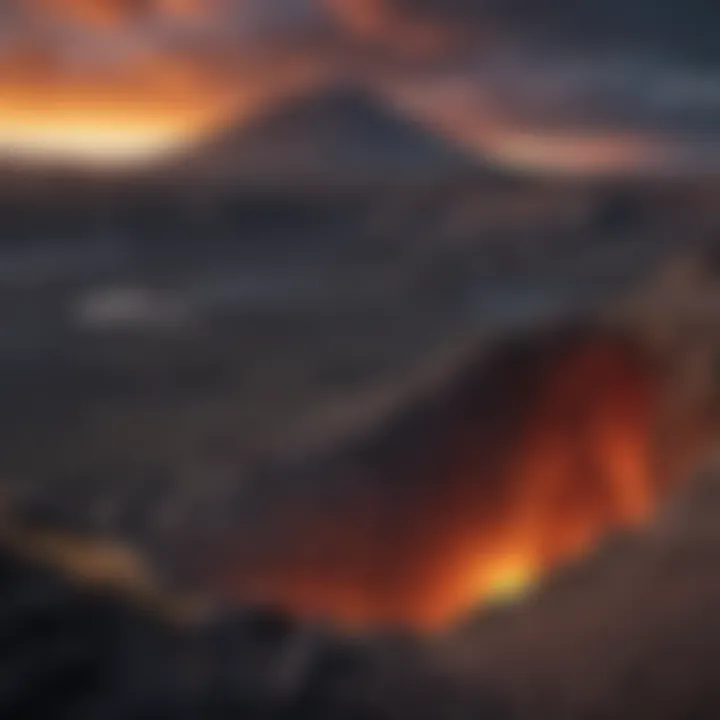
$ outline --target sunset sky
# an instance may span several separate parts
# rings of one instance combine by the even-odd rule
[[[0,5],[0,151],[128,162],[161,154],[215,128],[253,114],[275,100],[310,85],[337,80],[360,82],[420,120],[433,124],[468,146],[513,163],[560,167],[647,163],[661,157],[686,164],[716,156],[720,131],[720,45],[717,41],[720,6],[715,0],[4,0]]]

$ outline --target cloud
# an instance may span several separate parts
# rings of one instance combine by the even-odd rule
[[[697,137],[714,136],[720,124],[720,43],[715,42],[720,6],[713,0],[537,0],[8,0],[0,5],[0,90],[24,77],[34,87],[95,83],[108,88],[137,86],[142,96],[150,84],[160,97],[209,84],[240,93],[258,77],[268,86],[303,67],[303,75],[347,76],[383,91],[392,101],[473,144],[490,127],[503,125],[541,133],[582,132],[623,135],[649,132]]]
[[[446,26],[428,20],[423,14],[409,13],[402,8],[383,0],[365,0],[359,3],[352,0],[322,0],[324,6],[337,23],[337,28],[340,33],[347,34],[351,40],[370,44],[376,51],[380,48],[390,48],[396,52],[413,56],[437,56],[446,54],[453,39]]]
[[[478,51],[505,45],[534,50],[566,50],[582,54],[589,53],[644,55],[692,61],[720,61],[720,52],[714,30],[720,18],[720,6],[708,0],[689,0],[683,4],[669,0],[327,0],[329,6],[347,19],[349,27],[372,33],[377,37],[395,38],[396,31],[404,27],[422,27],[445,33],[455,41],[465,41]],[[467,45],[459,42],[453,47],[467,49]]]
[[[667,136],[697,145],[717,137],[720,126],[720,49],[715,30],[720,22],[720,5],[709,0],[689,0],[683,4],[667,0],[321,0],[354,51],[352,61],[387,89],[388,94],[425,118],[476,146],[487,142],[489,129],[507,128],[544,135],[600,135],[613,148],[615,135],[624,147],[636,135]],[[405,65],[393,64],[401,57]]]
[[[83,30],[89,35],[110,29],[130,35],[150,33],[160,45],[170,37],[195,35],[197,40],[205,43],[207,51],[229,37],[260,43],[294,42],[303,37],[324,38],[334,49],[343,44],[356,52],[389,50],[416,56],[495,58],[498,53],[529,57],[546,56],[610,58],[667,63],[720,65],[720,50],[714,31],[720,19],[720,6],[710,0],[689,0],[682,4],[672,0],[422,0],[12,0],[3,7],[4,25],[15,27],[18,37],[44,33],[45,39],[61,36],[68,27]]]
[[[31,0],[26,4],[28,12],[38,18],[42,17],[48,22],[68,22],[95,28],[127,26],[144,20],[154,13],[158,4],[155,0]]]

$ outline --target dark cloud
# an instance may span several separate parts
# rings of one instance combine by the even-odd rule
[[[720,53],[714,29],[720,19],[720,6],[710,0],[691,0],[683,3],[673,0],[361,0],[329,0],[329,5],[348,9],[352,5],[351,17],[368,19],[365,27],[372,27],[378,32],[405,25],[433,27],[467,43],[475,43],[475,50],[482,50],[484,42],[490,47],[509,42],[526,48],[566,50],[581,52],[627,53],[636,56],[648,53],[668,59],[694,61],[720,60]]]

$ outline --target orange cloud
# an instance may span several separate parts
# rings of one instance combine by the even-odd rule
[[[163,14],[185,17],[198,17],[207,12],[208,2],[201,0],[157,0],[158,7]]]
[[[401,50],[424,55],[444,51],[454,40],[453,34],[448,31],[448,27],[435,22],[421,14],[412,14],[399,9],[396,5],[385,0],[323,0],[325,6],[347,31],[359,38],[395,47]]]
[[[127,29],[147,21],[160,19],[171,20],[198,21],[216,14],[221,9],[218,0],[29,0],[32,9],[45,20],[70,21],[92,30]]]
[[[156,0],[31,0],[34,9],[48,16],[71,20],[96,27],[114,27],[133,22],[148,16],[156,10]]]

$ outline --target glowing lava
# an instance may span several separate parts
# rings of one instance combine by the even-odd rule
[[[492,602],[500,602],[511,601],[524,595],[527,590],[532,586],[536,578],[537,572],[536,564],[532,561],[525,557],[514,557],[501,557],[491,564],[482,568],[477,588],[477,597]]]
[[[654,395],[649,369],[622,351],[622,346],[598,340],[572,351],[545,374],[524,422],[524,428],[514,452],[518,459],[505,481],[513,488],[497,531],[485,554],[479,560],[477,595],[480,599],[515,596],[554,565],[582,553],[608,529],[640,523],[653,509],[660,489],[653,484],[650,462],[654,412]]]
[[[603,334],[571,338],[554,345],[514,348],[469,373],[442,396],[414,410],[354,456],[369,476],[362,489],[326,503],[314,497],[307,507],[286,508],[279,522],[266,524],[263,537],[250,538],[243,553],[224,559],[224,565],[210,582],[227,598],[268,602],[302,615],[327,616],[351,625],[386,623],[429,628],[439,627],[478,604],[515,599],[551,569],[585,551],[611,529],[642,522],[663,492],[651,469],[656,393],[654,374],[645,356],[625,339]]]

